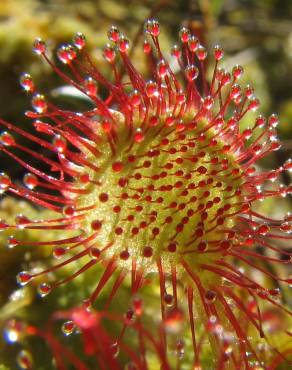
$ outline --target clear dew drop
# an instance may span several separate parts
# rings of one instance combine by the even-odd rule
[[[140,142],[144,141],[144,134],[141,129],[137,129],[134,135],[134,142],[138,143],[142,143]]]
[[[164,60],[160,60],[157,64],[157,71],[158,75],[160,78],[164,78],[167,74],[168,72],[168,68],[166,62]]]
[[[279,118],[277,114],[273,114],[269,117],[268,122],[269,126],[273,127],[274,128],[278,126],[279,122]]]
[[[130,100],[131,104],[135,107],[138,107],[141,103],[141,96],[138,90],[133,90],[130,95]]]
[[[148,19],[145,23],[144,27],[145,33],[150,34],[150,35],[155,37],[159,36],[160,32],[160,27],[159,22],[155,19]]]
[[[91,97],[95,97],[97,95],[98,89],[96,81],[91,77],[87,77],[84,81],[84,86],[87,94]]]
[[[31,75],[27,73],[23,73],[20,77],[20,84],[23,89],[28,92],[32,92],[34,89],[34,84]]]
[[[74,35],[73,39],[73,43],[76,48],[80,50],[84,48],[86,44],[86,39],[83,33],[79,32],[78,32]]]
[[[242,66],[238,65],[234,66],[232,70],[232,74],[235,79],[238,79],[242,77],[244,71]]]
[[[32,278],[32,275],[26,271],[22,271],[18,273],[16,278],[19,285],[24,286],[30,282]]]
[[[15,140],[14,138],[9,132],[5,131],[0,134],[0,143],[5,146],[11,146],[15,145]]]
[[[255,111],[259,108],[260,104],[260,103],[259,99],[255,98],[252,98],[249,103],[248,106],[248,110]]]
[[[22,214],[20,214],[15,217],[15,223],[19,229],[23,229],[25,226],[26,225],[30,223],[31,222],[29,218],[26,216]]]
[[[108,32],[108,36],[109,40],[115,43],[117,43],[119,41],[121,34],[121,33],[117,27],[115,26],[111,26],[111,27]]]
[[[264,224],[262,225],[261,225],[257,228],[257,232],[261,235],[266,235],[269,231],[269,226]]]
[[[62,136],[58,134],[59,135],[55,135],[53,139],[53,145],[58,153],[64,153],[67,147],[67,143],[66,139],[62,137]]]
[[[292,172],[292,160],[290,159],[289,159],[284,163],[283,168],[287,171]]]
[[[186,100],[186,96],[183,91],[179,91],[176,96],[177,102],[179,104],[183,104]]]
[[[180,58],[181,54],[181,51],[178,45],[174,45],[171,50],[171,55],[175,58],[177,59]]]
[[[158,92],[158,87],[156,82],[150,80],[150,81],[147,82],[145,87],[146,93],[149,98],[153,98],[151,97],[157,96]]]
[[[35,110],[37,113],[42,114],[46,112],[47,108],[47,103],[45,98],[44,95],[40,94],[35,94],[32,98],[31,102],[32,106]]]
[[[129,41],[126,37],[122,36],[118,42],[118,48],[121,54],[122,53],[126,53],[128,50],[130,46],[130,42]]]
[[[38,287],[38,293],[42,298],[47,296],[52,290],[52,286],[48,283],[41,283]]]
[[[17,244],[18,246],[18,240],[13,236],[9,236],[7,239],[7,248],[10,249],[14,248]]]
[[[191,52],[193,52],[193,53],[197,51],[200,46],[200,42],[199,42],[198,38],[194,37],[196,36],[190,36],[188,42],[188,46]]]
[[[189,39],[191,34],[189,29],[185,27],[184,27],[180,29],[179,34],[180,38],[182,42],[183,43],[187,43]]]
[[[190,80],[190,82],[195,80],[198,76],[199,75],[199,71],[197,67],[193,65],[190,65],[186,67],[185,72],[186,77],[189,82]]]
[[[234,100],[238,97],[239,97],[241,93],[241,89],[240,85],[236,84],[233,84],[231,87],[230,94],[230,98]]]
[[[221,77],[220,82],[222,86],[226,86],[226,85],[230,84],[231,80],[231,76],[229,72],[224,72]]]
[[[199,46],[196,51],[197,58],[201,61],[204,61],[206,59],[207,55],[207,51],[205,47],[201,46]]]
[[[75,332],[76,327],[75,323],[71,320],[67,320],[69,321],[64,322],[62,325],[61,329],[64,335],[68,336]]]
[[[280,230],[288,234],[292,233],[292,223],[290,222],[283,222],[280,226]]]
[[[275,139],[274,137],[273,142],[271,142],[270,149],[274,151],[278,151],[281,147],[281,142],[279,140],[278,141],[276,137]]]
[[[151,44],[146,40],[144,40],[143,47],[143,51],[146,55],[147,54],[151,53],[152,49]]]
[[[108,44],[104,47],[103,52],[103,56],[106,61],[110,63],[113,63],[115,61],[116,55],[115,49],[109,44]]]
[[[17,365],[18,365],[20,369],[26,370],[28,369],[32,369],[33,364],[32,357],[30,352],[26,350],[21,350],[18,354],[16,358]]]
[[[253,97],[254,91],[253,87],[249,85],[247,85],[244,90],[244,95],[245,95],[247,99],[251,99]]]
[[[57,56],[60,61],[65,64],[69,64],[75,59],[77,55],[76,50],[72,45],[68,44],[64,45],[62,45],[57,51]]]
[[[221,60],[223,58],[224,54],[223,48],[219,45],[215,45],[214,48],[214,56],[217,61]]]
[[[23,180],[24,185],[29,189],[32,190],[38,185],[38,180],[37,176],[31,173],[28,173],[24,175]]]
[[[5,191],[9,188],[11,184],[11,180],[9,176],[5,173],[4,172],[0,173],[0,193],[6,192]]]
[[[44,41],[42,39],[38,38],[34,41],[33,47],[33,51],[38,55],[41,55],[45,53],[46,51],[46,45]]]
[[[206,110],[210,110],[213,106],[214,104],[214,100],[212,96],[208,96],[204,98],[203,102],[203,106]]]

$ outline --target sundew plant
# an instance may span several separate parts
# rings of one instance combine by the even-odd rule
[[[290,214],[278,219],[263,212],[263,206],[269,199],[290,196],[292,187],[281,185],[280,174],[292,169],[291,159],[273,170],[263,171],[258,165],[259,161],[281,147],[276,130],[279,121],[276,114],[266,117],[260,114],[249,122],[249,127],[242,127],[242,121],[260,107],[251,85],[241,86],[240,80],[244,71],[239,64],[228,70],[222,69],[223,49],[216,44],[209,56],[207,50],[187,27],[179,30],[178,43],[170,50],[162,50],[159,43],[160,25],[156,19],[147,19],[144,26],[145,40],[142,46],[149,72],[147,76],[140,73],[129,56],[130,41],[113,25],[108,32],[109,43],[103,48],[103,56],[113,73],[109,79],[94,63],[86,49],[86,38],[78,32],[72,42],[61,46],[57,51],[57,64],[51,57],[44,40],[36,39],[33,51],[44,60],[64,82],[89,98],[94,107],[87,111],[73,111],[57,106],[38,91],[32,77],[26,73],[21,76],[20,85],[31,97],[32,110],[24,114],[31,119],[32,132],[0,119],[2,129],[0,150],[26,171],[22,184],[14,180],[5,172],[0,175],[1,192],[29,200],[37,207],[48,209],[51,217],[30,219],[25,213],[17,215],[13,224],[1,219],[1,229],[10,233],[7,243],[9,248],[50,248],[54,261],[50,260],[45,268],[31,268],[19,272],[17,280],[21,287],[39,280],[38,294],[46,299],[56,290],[94,269],[91,293],[78,306],[62,312],[57,306],[49,324],[50,330],[33,326],[26,322],[9,321],[9,329],[23,332],[21,337],[41,336],[54,356],[53,369],[203,369],[288,369],[291,364],[291,312],[282,298],[282,289],[288,289],[292,282],[288,274],[291,254],[282,242],[291,243],[292,219]],[[60,344],[51,326],[56,319],[66,319],[62,331],[67,335],[75,332],[83,338],[83,353],[79,354],[70,343]],[[17,365],[22,369],[34,369],[33,345],[29,353],[22,349]],[[22,229],[39,231],[40,239],[34,241],[18,239],[15,232]],[[155,298],[147,299],[148,290],[155,292],[160,308],[149,319],[147,313]],[[121,324],[117,333],[102,323],[102,319]],[[40,148],[36,150],[19,142],[20,135]],[[125,288],[128,293],[128,301],[119,297]],[[34,165],[20,154],[35,158]],[[117,304],[122,311],[122,316],[115,313]],[[53,230],[54,239],[48,237]]]

